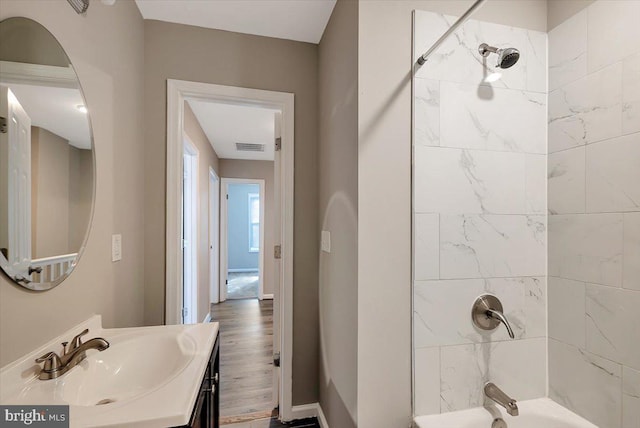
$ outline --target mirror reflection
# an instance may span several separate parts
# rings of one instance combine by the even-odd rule
[[[0,23],[0,264],[4,272],[17,283],[33,290],[46,290],[62,282],[71,272],[76,265],[83,248],[92,214],[94,187],[94,156],[88,112],[76,74],[66,54],[55,38],[37,22],[24,18],[11,18]]]

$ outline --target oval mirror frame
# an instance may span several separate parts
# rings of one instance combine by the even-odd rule
[[[37,129],[39,144],[52,138],[64,141],[69,153],[74,152],[73,147],[78,148],[77,152],[84,152],[88,149],[91,153],[77,154],[69,163],[80,163],[85,167],[79,167],[74,171],[79,179],[74,181],[71,176],[71,171],[67,171],[68,189],[70,195],[72,189],[81,188],[84,199],[78,204],[73,205],[74,215],[80,219],[77,227],[73,229],[76,224],[69,219],[73,214],[68,214],[68,250],[61,255],[58,249],[50,256],[51,248],[38,255],[35,247],[31,252],[33,244],[37,247],[35,235],[35,221],[32,215],[36,211],[33,206],[38,204],[40,192],[32,197],[31,191],[34,186],[25,186],[28,190],[25,206],[28,213],[28,222],[22,221],[17,231],[27,230],[28,238],[17,232],[9,232],[9,224],[15,224],[16,212],[20,212],[20,208],[14,210],[12,223],[9,205],[10,184],[11,180],[7,177],[5,184],[0,176],[0,185],[6,185],[6,193],[0,189],[0,204],[5,206],[7,213],[3,216],[0,211],[0,267],[4,274],[17,285],[33,291],[46,291],[58,286],[71,275],[83,255],[92,226],[95,208],[96,194],[96,152],[91,118],[82,85],[70,58],[59,41],[46,27],[30,18],[20,17],[11,17],[0,21],[0,86],[3,86],[0,96],[6,96],[5,105],[15,100],[21,110],[21,104],[13,93],[24,89],[24,99],[38,108],[31,109],[40,119],[42,126],[28,117],[29,131]],[[67,100],[71,101],[81,100],[75,106],[75,116],[57,106],[40,107],[47,103],[41,100]],[[39,44],[44,65],[28,57],[34,49],[35,44]],[[4,153],[7,165],[6,172],[8,177],[10,158],[9,151],[8,136],[5,153],[0,146],[0,162]],[[23,243],[15,246],[22,257],[11,257],[10,243],[16,242],[16,236]],[[31,150],[35,143],[31,135],[29,149],[29,179],[31,184],[31,167],[36,157],[31,158]],[[11,114],[7,110],[7,117],[0,125],[6,131],[3,135],[11,134],[9,124]],[[54,125],[54,130],[46,128],[44,122],[57,124],[64,123],[62,132],[57,132],[60,125]],[[18,40],[31,49],[17,50],[13,44]],[[31,98],[35,88],[42,89],[39,95],[43,98]],[[86,127],[78,117],[78,112],[82,113]],[[44,83],[51,75],[55,76],[50,83]],[[38,147],[38,155],[48,152]],[[71,207],[71,197],[67,197],[67,207]],[[49,139],[45,140],[42,135],[53,135]],[[61,117],[65,119],[73,117],[73,120],[59,121]],[[48,221],[41,224],[49,228]],[[4,166],[0,163],[0,175]],[[7,237],[13,233],[13,239]],[[14,193],[21,194],[17,189]],[[59,198],[58,203],[64,204]],[[56,112],[50,115],[44,113]],[[6,142],[2,139],[0,145]],[[85,182],[90,178],[91,183]],[[81,168],[84,175],[80,175]]]

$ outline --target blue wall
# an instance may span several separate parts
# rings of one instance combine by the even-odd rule
[[[228,269],[253,269],[258,270],[259,264],[258,260],[259,252],[249,252],[249,210],[248,195],[251,193],[259,193],[260,188],[258,184],[229,184],[228,189]]]

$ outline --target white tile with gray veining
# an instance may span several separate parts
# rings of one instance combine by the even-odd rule
[[[585,146],[580,146],[575,148],[554,153],[548,154],[548,210],[550,214],[585,213]]]
[[[439,214],[431,214],[415,214],[415,233],[414,240],[415,244],[414,261],[414,275],[416,280],[439,279]]]
[[[415,162],[420,167],[415,169],[415,212],[433,212],[459,214],[464,213],[526,214],[525,191],[525,155],[519,153],[482,151],[434,147],[415,147]],[[544,181],[544,171],[538,172]]]
[[[548,77],[547,68],[548,64],[547,51],[547,47],[548,37],[546,33],[534,31],[526,31],[526,44],[522,50],[525,57],[526,69],[525,73],[527,78],[526,87],[527,90],[536,92],[547,93],[548,87]],[[509,72],[506,69],[505,73]]]
[[[622,370],[621,365],[599,357],[553,339],[549,339],[548,347],[549,359],[549,397],[560,404],[586,418],[600,427],[613,428],[621,428],[622,394]]]
[[[437,347],[428,348],[414,349],[415,378],[420,380],[415,382],[414,403],[415,405],[414,410],[417,415],[434,414],[440,412],[440,349]]]
[[[624,236],[623,251],[624,255],[623,264],[623,288],[640,291],[640,212],[634,213],[626,213],[623,215],[624,229]]]
[[[565,343],[573,345],[584,349],[586,345],[585,326],[585,283],[556,277],[548,277],[548,311],[549,337],[559,340]]]
[[[546,338],[536,338],[523,340],[449,346],[441,347],[441,411],[446,412],[481,406],[484,401],[483,386],[488,381],[494,382],[511,395],[519,400],[531,399],[545,396],[546,386]]]
[[[547,214],[547,155],[543,155],[525,154],[525,213],[530,214]]]
[[[415,144],[421,146],[439,146],[440,126],[440,82],[436,80],[422,79],[415,79],[414,107],[415,117],[414,124],[415,140]]]
[[[575,81],[587,75],[587,11],[585,9],[565,21],[553,29],[549,33],[549,46],[548,50],[549,56],[549,91],[552,91],[566,84]]]
[[[622,80],[622,86],[623,90],[622,97],[622,130],[624,134],[640,132],[640,53],[627,58],[623,61]]]
[[[590,73],[617,62],[632,54],[640,52],[640,27],[639,23],[640,11],[640,1],[618,0],[608,0],[604,1],[596,1],[587,8],[588,16],[588,69]]]
[[[640,211],[640,132],[588,145],[586,149],[586,185],[587,189],[586,200],[587,212],[611,212]]]
[[[640,371],[640,342],[639,338],[640,326],[640,317],[638,313],[640,306],[640,292],[590,284],[586,285],[586,349],[592,353],[635,369]]]
[[[447,82],[442,82],[440,87],[441,104],[440,146],[542,154],[547,153],[546,138],[546,95],[538,93]]]
[[[613,213],[609,214],[574,214],[549,216],[549,245],[548,249],[549,275],[559,277],[619,287],[622,285],[623,218],[621,214]]]
[[[548,134],[549,152],[553,152],[599,141],[621,135],[622,131],[622,63],[617,63],[603,69],[553,91],[549,95],[549,117]]]
[[[544,275],[546,271],[546,217],[537,215],[442,215],[440,219],[440,275],[441,279],[507,277]]]
[[[623,401],[622,406],[623,410],[622,421],[622,428],[636,428],[640,427],[640,371],[634,370],[628,367],[623,366],[622,379],[622,387]]]
[[[499,87],[541,92],[546,92],[546,34],[514,27],[479,21],[471,19],[455,32],[428,58],[428,65],[417,70],[417,77],[454,82],[464,82],[484,85],[486,77],[498,71],[502,77],[491,85]],[[421,11],[416,11],[415,22],[415,60],[432,46],[435,41],[456,21],[456,17]],[[478,47],[482,42],[499,48],[515,47],[521,50],[522,54],[517,64],[507,70],[495,68],[497,58],[494,54],[484,59],[478,52]]]
[[[488,293],[497,296],[502,302],[505,314],[514,332],[516,339],[545,337],[546,333],[546,282],[543,277],[536,278],[508,278],[417,281],[414,288],[414,305],[415,347],[424,347],[510,340],[506,328],[501,325],[498,329],[490,331],[480,330],[474,326],[469,314],[475,299],[482,294]],[[456,304],[443,306],[443,302],[456,302]]]

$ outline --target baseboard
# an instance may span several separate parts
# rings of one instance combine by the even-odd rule
[[[329,428],[329,425],[323,412],[321,405],[318,402],[317,406],[318,410],[318,421],[321,428]]]
[[[261,300],[273,300],[274,298],[274,294],[263,294]]]
[[[228,272],[233,273],[247,273],[254,272],[258,273],[259,271],[258,269],[254,268],[240,268],[236,269],[228,269]]]
[[[291,410],[292,418],[294,420],[315,417],[317,418],[321,428],[329,428],[326,418],[319,403],[312,403],[304,405],[293,406]]]
[[[210,323],[212,319],[211,318],[211,313],[209,312],[202,322],[203,323]]]

